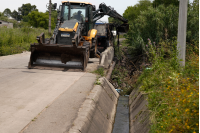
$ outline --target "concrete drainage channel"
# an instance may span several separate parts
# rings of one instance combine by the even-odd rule
[[[111,67],[111,61],[114,56],[114,51],[111,46],[108,50],[104,52],[101,56],[99,68],[102,67],[107,68],[110,66],[107,76],[99,79],[98,84],[94,86],[94,87],[89,94],[79,110],[77,118],[74,120],[73,125],[70,129],[68,133],[147,133],[149,130],[149,112],[146,105],[148,104],[146,98],[146,94],[144,94],[137,89],[133,90],[130,96],[120,96],[111,83],[108,81],[116,63],[117,62],[113,62]]]
[[[116,107],[119,95],[115,90],[115,89],[106,78],[101,78],[99,79],[100,85],[95,85],[94,87],[84,102],[79,110],[78,115],[78,116],[73,123],[74,126],[69,130],[69,133],[111,133],[114,122],[115,115],[116,111]]]
[[[128,104],[129,98],[128,96],[119,96],[117,107],[116,115],[115,120],[115,121],[112,133],[129,133],[129,108]]]

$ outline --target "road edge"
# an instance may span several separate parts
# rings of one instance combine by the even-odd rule
[[[68,133],[87,133],[102,132],[106,133],[108,132],[112,132],[116,111],[116,108],[118,100],[119,95],[115,90],[115,89],[105,77],[103,77],[99,79],[99,84],[101,85],[95,85],[89,94],[86,98],[86,99],[81,106],[79,110],[77,118],[74,120],[73,125],[70,129]]]

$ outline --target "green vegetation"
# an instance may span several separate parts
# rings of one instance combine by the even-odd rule
[[[148,46],[149,48],[148,54],[149,58],[152,65],[149,69],[145,69],[139,79],[136,86],[142,85],[139,89],[148,93],[148,107],[151,112],[151,122],[153,123],[151,127],[151,133],[160,132],[198,132],[198,128],[199,118],[198,120],[199,112],[198,114],[199,106],[199,57],[198,53],[198,49],[197,44],[188,46],[188,51],[186,63],[186,67],[184,68],[179,66],[179,62],[177,58],[176,43],[173,43],[174,49],[171,47],[171,53],[166,53],[164,45],[168,45],[168,42],[161,42],[161,49],[156,49],[156,47],[152,45],[149,40]],[[191,48],[196,49],[191,52]]]
[[[93,73],[97,74],[97,78],[94,84],[97,85],[101,85],[101,81],[100,83],[99,78],[105,76],[104,68],[98,68],[98,69],[92,72]]]
[[[133,6],[128,6],[126,10],[124,11],[123,16],[125,18],[129,20],[129,22],[131,22],[135,20],[141,13],[143,11],[147,10],[149,6],[150,6],[152,5],[150,1],[148,0],[140,0],[139,3]]]
[[[49,19],[49,14],[48,12],[44,13],[36,11],[32,11],[32,12],[28,14],[29,21],[28,21],[30,25],[36,27],[36,28],[41,27],[46,28],[44,29],[48,29],[48,23],[49,25],[48,17]],[[55,22],[53,17],[51,20],[51,26],[52,24],[51,28],[54,29],[55,27]]]
[[[95,73],[101,76],[102,78],[104,75],[104,68],[98,68],[98,69],[92,72],[93,73]]]
[[[128,18],[130,17],[132,21],[129,21],[130,27],[130,29],[126,36],[127,40],[127,42],[132,50],[133,53],[137,52],[135,51],[140,51],[140,55],[142,53],[141,48],[142,47],[144,51],[145,46],[148,42],[148,38],[153,42],[157,44],[162,40],[173,40],[173,38],[177,36],[178,28],[178,7],[172,4],[168,6],[162,5],[160,5],[154,9],[152,5],[151,5],[145,10],[142,9],[139,14],[134,20],[128,15],[125,13],[128,12],[135,11],[134,8],[129,9],[129,7],[128,7],[123,15]],[[188,10],[188,14],[187,35],[187,42],[192,44],[193,40],[198,40],[199,36],[199,18],[198,14],[199,8],[199,0],[194,0],[194,2],[190,4],[189,5]],[[133,6],[136,7],[140,7],[137,5]]]
[[[36,28],[40,27],[46,29],[48,28],[49,20],[49,13],[47,10],[45,13],[41,12],[39,12],[35,5],[32,5],[29,3],[25,4],[22,4],[22,6],[18,8],[18,11],[14,10],[12,13],[11,10],[8,8],[6,8],[3,13],[0,13],[0,20],[2,20],[13,23],[13,27],[15,28],[27,26],[32,26]],[[57,11],[52,8],[51,15],[51,28],[54,29],[56,25],[57,19]],[[11,20],[7,18],[10,17],[12,17],[16,20]],[[20,23],[16,22],[18,21],[22,21]]]
[[[27,27],[12,29],[4,27],[1,27],[0,30],[0,56],[13,54],[20,53],[24,51],[29,50],[30,46],[30,43],[38,42],[36,40],[36,36],[40,35],[43,32],[45,32],[45,35],[49,35],[48,34],[48,31],[43,29],[37,28],[38,29],[33,28],[29,28]],[[46,36],[48,37],[50,36]]]
[[[121,67],[113,72],[117,76],[115,79],[119,85],[126,81],[135,81],[129,84],[130,88],[124,87],[126,94],[130,93],[132,89],[139,87],[141,91],[148,93],[148,107],[151,112],[150,118],[151,124],[150,132],[154,133],[157,132],[163,133],[164,132],[182,132],[195,133],[199,132],[199,55],[199,0],[195,0],[188,5],[188,14],[186,46],[186,67],[181,67],[177,58],[177,47],[178,17],[179,14],[177,0],[171,0],[170,2],[166,0],[155,0],[151,3],[150,1],[146,0],[145,1],[141,0],[137,5],[130,7],[124,12],[123,16],[129,20],[130,27],[129,32],[125,35],[128,46],[128,50],[134,58],[141,56],[145,57],[148,61],[146,63],[150,64],[147,69],[143,64],[143,71],[137,80],[133,78],[126,80],[125,68]],[[148,8],[142,8],[142,2],[147,3],[144,5]]]
[[[43,31],[48,39],[48,37],[50,37],[46,29],[48,28],[48,20],[49,16],[48,15],[48,10],[46,13],[38,12],[38,10],[35,5],[32,5],[29,3],[25,4],[22,4],[22,6],[18,8],[18,12],[14,10],[12,13],[9,8],[6,8],[2,14],[0,11],[0,20],[1,20],[13,23],[13,29],[11,29],[4,27],[0,27],[0,56],[13,54],[20,53],[24,51],[29,50],[31,42],[32,43],[37,42],[36,40],[36,36],[40,35]],[[56,21],[57,13],[55,10],[52,10],[52,30],[53,28],[54,30]],[[16,19],[13,20],[7,19],[11,16]],[[20,23],[17,21],[22,20]],[[29,28],[31,27],[36,27],[34,28]]]

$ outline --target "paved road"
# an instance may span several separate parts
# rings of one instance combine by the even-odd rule
[[[31,126],[33,122],[38,120],[33,119],[38,117],[38,115],[45,116],[50,108],[54,113],[55,111],[54,115],[58,115],[55,113],[61,113],[60,111],[56,112],[56,106],[52,107],[56,103],[60,105],[64,104],[65,108],[74,104],[74,110],[68,112],[74,113],[69,121],[69,122],[76,118],[76,111],[80,107],[86,96],[92,88],[93,84],[96,79],[96,76],[92,74],[83,72],[68,72],[48,70],[27,69],[27,65],[29,60],[30,55],[29,51],[21,54],[0,57],[0,133],[14,133],[19,132],[26,127],[28,129],[27,127]],[[59,126],[71,126],[69,123],[63,122],[65,124]],[[78,92],[82,95],[77,95],[80,97],[73,97]],[[64,101],[61,99],[68,97],[68,99],[65,99],[65,104],[61,101]],[[68,109],[61,108],[59,110],[65,111]],[[85,84],[80,87],[83,82]],[[79,83],[79,87],[75,86]],[[63,117],[60,114],[59,118]],[[66,121],[68,121],[67,118],[66,116]]]

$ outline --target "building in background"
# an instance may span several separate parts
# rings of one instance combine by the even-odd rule
[[[4,26],[8,28],[13,28],[13,23],[8,22],[0,20],[0,27],[4,27]]]

